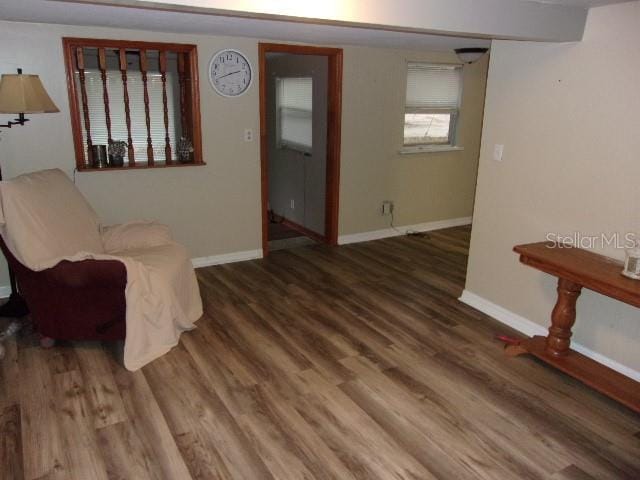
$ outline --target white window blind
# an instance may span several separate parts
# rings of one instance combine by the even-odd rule
[[[276,78],[276,86],[277,132],[277,139],[278,147],[286,147],[308,151],[312,149],[312,126],[313,107],[312,97],[313,85],[311,77],[294,77],[290,78]]]
[[[462,67],[455,65],[441,65],[422,63],[408,63],[407,82],[405,110],[404,139],[404,146],[427,145],[453,145],[462,88]]]
[[[127,75],[127,84],[129,97],[131,132],[136,163],[147,163],[147,132],[144,101],[144,91],[141,71],[130,71]],[[85,70],[85,82],[90,120],[91,138],[94,145],[108,145],[108,138],[101,75],[99,71]],[[165,161],[165,132],[162,82],[160,73],[148,72],[147,77],[147,86],[149,97],[151,135],[155,161]],[[109,103],[112,137],[114,141],[122,140],[126,142],[128,137],[125,114],[123,84],[120,71],[107,71],[107,89],[109,96]],[[169,134],[173,160],[177,160],[176,143],[177,131],[176,118],[178,118],[177,106],[179,102],[176,82],[173,73],[167,72],[166,80]],[[83,112],[81,112],[84,151],[86,152],[86,132]],[[80,108],[82,108],[79,75],[76,71],[76,81]],[[125,155],[126,163],[129,155]]]
[[[458,111],[461,88],[461,67],[453,65],[438,65],[419,63],[408,63],[406,103],[407,113],[433,113],[439,111]]]

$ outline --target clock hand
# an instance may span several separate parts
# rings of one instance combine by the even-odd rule
[[[220,76],[216,78],[219,79],[224,78],[224,77],[232,75],[240,72],[240,70],[232,72],[231,72]]]

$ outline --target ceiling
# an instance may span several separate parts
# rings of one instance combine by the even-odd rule
[[[544,3],[561,5],[570,6],[577,6],[585,8],[597,7],[610,4],[630,2],[635,0],[520,0],[523,1],[534,1],[538,3]]]
[[[280,18],[255,18],[251,13],[241,16],[213,14],[203,7],[198,11],[186,9],[160,7],[167,1],[111,0],[0,0],[0,20],[119,28],[176,33],[247,37],[274,40],[319,44],[349,45],[438,51],[446,51],[461,47],[486,47],[490,45],[489,35],[477,35],[485,38],[461,37],[461,33],[447,33],[440,35],[416,31],[416,29],[392,29],[381,26],[328,23],[298,22]],[[542,3],[551,4],[548,9],[555,8],[559,5],[580,9],[614,3],[621,3],[621,0],[519,0],[520,4]],[[208,1],[184,0],[181,4],[206,5]],[[505,0],[474,0],[480,5],[484,1],[486,6]],[[471,18],[475,12],[466,12]],[[298,0],[303,3],[314,0]],[[380,0],[379,7],[386,3]]]
[[[179,33],[245,37],[316,44],[350,45],[440,51],[445,51],[461,47],[489,47],[490,40],[371,29],[269,20],[198,14],[194,13],[118,7],[114,6],[39,0],[0,0],[0,19],[4,20],[73,25],[95,26]]]

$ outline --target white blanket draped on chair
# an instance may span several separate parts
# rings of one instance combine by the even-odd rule
[[[178,343],[181,332],[195,328],[194,323],[203,315],[202,303],[196,277],[186,248],[172,240],[168,227],[152,222],[134,222],[101,229],[97,215],[74,185],[62,171],[55,169],[22,175],[8,181],[0,182],[0,189],[2,236],[16,258],[29,269],[38,271],[53,267],[62,260],[77,261],[88,259],[118,260],[124,264],[127,272],[126,299],[126,332],[124,362],[126,369],[136,370],[167,352]]]

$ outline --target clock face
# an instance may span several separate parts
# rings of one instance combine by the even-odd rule
[[[225,49],[218,52],[213,56],[209,65],[209,79],[212,86],[216,92],[223,96],[229,97],[233,97],[241,95],[248,89],[251,84],[252,78],[252,72],[250,63],[242,53],[236,50],[229,49]]]

